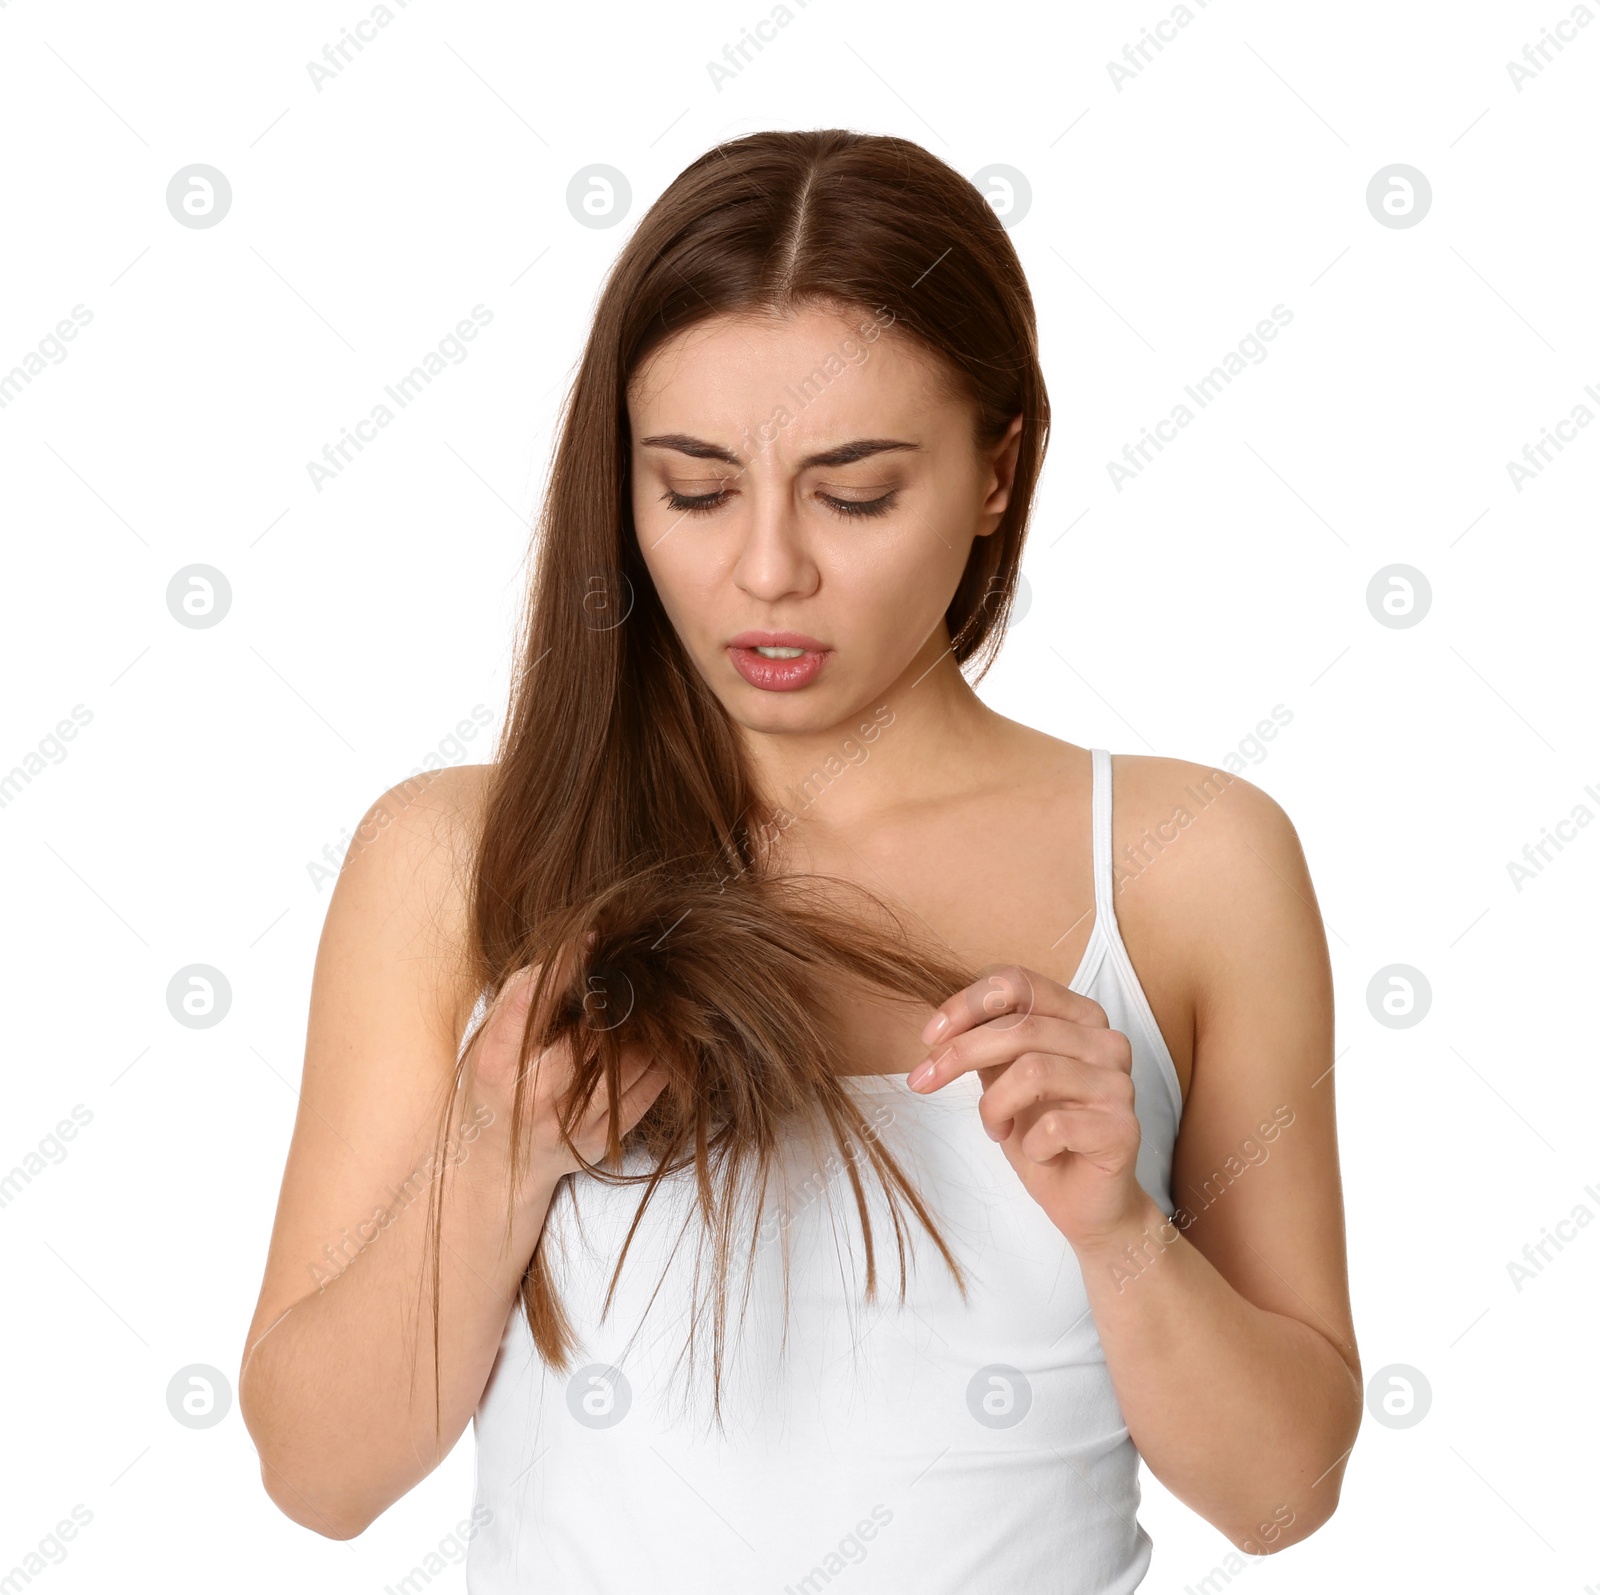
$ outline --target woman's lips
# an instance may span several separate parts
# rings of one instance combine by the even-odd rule
[[[784,658],[771,658],[757,652],[754,644],[745,645],[740,638],[728,645],[728,653],[740,675],[752,686],[765,691],[792,691],[806,686],[815,680],[831,651],[817,645],[805,646],[798,641],[762,642],[758,646],[791,648],[804,646],[804,651],[797,656]]]

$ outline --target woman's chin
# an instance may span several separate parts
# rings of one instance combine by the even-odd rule
[[[747,688],[722,698],[731,719],[742,728],[753,733],[798,735],[825,732],[838,722],[839,715],[828,710],[819,698],[797,693],[771,694]]]

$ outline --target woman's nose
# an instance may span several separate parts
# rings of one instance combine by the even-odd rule
[[[769,485],[748,495],[750,514],[741,534],[743,539],[734,573],[736,582],[752,596],[768,603],[792,596],[806,596],[815,590],[819,573],[800,525],[792,494],[786,489],[775,490]]]

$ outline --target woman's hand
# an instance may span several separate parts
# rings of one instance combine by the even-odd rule
[[[531,965],[512,974],[493,1003],[473,1050],[472,1069],[478,1097],[486,1102],[509,1135],[519,1053],[539,966]],[[570,1085],[572,1066],[570,1045],[565,1040],[531,1057],[525,1069],[528,1124],[522,1178],[528,1188],[546,1187],[581,1167],[560,1137],[556,1105]],[[643,1047],[624,1046],[618,1133],[620,1139],[634,1127],[664,1086],[667,1076]],[[607,1143],[608,1110],[603,1092],[598,1092],[572,1129],[572,1140],[583,1157],[594,1163],[603,1157]]]
[[[1145,1223],[1154,1204],[1136,1181],[1135,1167],[1142,1134],[1134,1110],[1131,1046],[1126,1036],[1110,1028],[1102,1006],[1070,988],[1019,966],[1008,966],[964,988],[941,1005],[921,1034],[931,1056],[909,1074],[908,1085],[921,1092],[936,1090],[960,1074],[975,1070],[985,1086],[978,1110],[990,1137],[998,1140],[1025,1187],[1076,1249],[1111,1240]]]

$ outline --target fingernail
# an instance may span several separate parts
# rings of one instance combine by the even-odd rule
[[[926,1060],[908,1075],[907,1080],[908,1086],[914,1089],[918,1088],[933,1076],[935,1065],[931,1058]]]
[[[945,1032],[949,1025],[948,1015],[939,1012],[925,1027],[920,1037],[926,1044],[930,1044],[938,1040]]]

